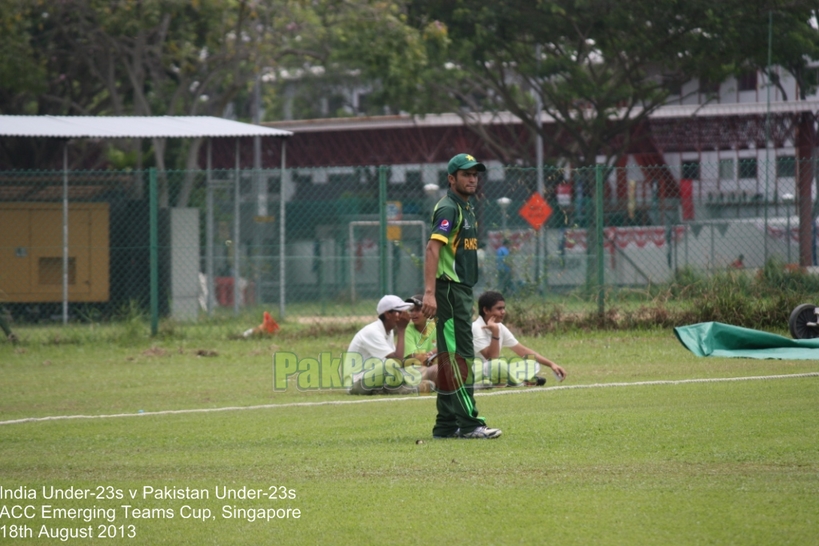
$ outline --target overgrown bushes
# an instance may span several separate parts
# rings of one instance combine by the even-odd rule
[[[791,311],[801,303],[819,303],[819,277],[775,260],[770,260],[759,271],[731,270],[708,275],[688,268],[679,271],[672,282],[663,286],[656,286],[637,291],[633,290],[607,291],[602,317],[597,310],[596,298],[579,292],[573,296],[579,301],[587,302],[583,311],[569,312],[565,303],[544,303],[537,298],[509,298],[507,305],[509,313],[507,322],[523,334],[538,335],[562,329],[581,328],[609,328],[613,329],[671,327],[700,322],[716,321],[750,328],[782,330],[786,329]]]

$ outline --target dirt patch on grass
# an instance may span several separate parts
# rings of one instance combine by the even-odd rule
[[[300,324],[315,325],[339,325],[364,324],[374,321],[374,317],[370,316],[304,316],[302,317],[297,317],[294,321]]]

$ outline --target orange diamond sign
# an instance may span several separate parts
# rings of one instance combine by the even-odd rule
[[[524,204],[519,211],[520,216],[526,220],[534,230],[539,230],[552,214],[553,210],[550,206],[539,193],[535,192],[530,197]]]

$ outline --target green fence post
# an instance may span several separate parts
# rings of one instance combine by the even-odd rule
[[[387,193],[387,167],[383,165],[379,167],[379,202],[380,224],[380,235],[379,239],[380,243],[380,296],[387,294],[388,275],[387,234],[387,209],[386,205]]]
[[[155,168],[149,168],[149,211],[150,265],[150,306],[151,336],[156,336],[158,332],[158,213],[157,184],[157,172]]]
[[[597,246],[596,250],[598,297],[598,314],[602,318],[604,314],[604,250],[603,227],[604,216],[603,211],[604,202],[603,195],[603,165],[597,164],[595,170],[595,200],[596,234]]]

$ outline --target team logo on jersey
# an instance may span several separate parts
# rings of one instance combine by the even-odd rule
[[[440,223],[439,224],[439,230],[444,231],[449,231],[450,229],[450,222],[446,219],[442,219]]]

